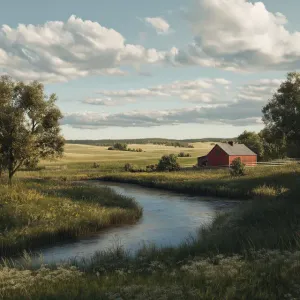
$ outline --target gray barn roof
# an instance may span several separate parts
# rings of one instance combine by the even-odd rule
[[[255,153],[246,146],[243,144],[235,144],[231,145],[227,143],[217,143],[218,146],[222,149],[229,155],[244,155],[254,156],[258,155]]]

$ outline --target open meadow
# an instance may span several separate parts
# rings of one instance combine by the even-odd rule
[[[132,173],[123,171],[126,162],[142,167],[156,163],[162,155],[183,152],[190,153],[191,157],[178,159],[183,167],[190,167],[196,164],[196,158],[206,154],[213,146],[209,143],[196,143],[193,148],[180,148],[152,145],[130,145],[130,147],[141,147],[145,152],[138,153],[115,151],[108,151],[106,147],[78,145],[67,145],[64,157],[57,161],[43,161],[36,170],[23,170],[18,173],[13,189],[8,188],[2,178],[0,203],[2,204],[0,230],[1,254],[17,252],[67,239],[73,239],[112,226],[136,222],[142,215],[142,209],[131,199],[115,193],[108,189],[81,184],[79,180],[96,179],[124,182],[196,195],[206,195],[244,200],[240,207],[231,212],[219,215],[211,225],[201,230],[197,238],[184,242],[178,247],[158,248],[154,245],[141,248],[135,257],[130,256],[121,246],[94,254],[92,259],[69,262],[65,265],[33,267],[25,254],[23,262],[15,263],[4,260],[0,269],[0,298],[6,299],[187,299],[299,299],[300,261],[299,251],[300,239],[300,208],[299,200],[300,164],[293,163],[286,166],[272,167],[260,166],[246,169],[246,176],[232,177],[228,169],[212,170],[184,170],[175,172]]]
[[[132,144],[128,145],[128,148],[141,148],[143,152],[111,151],[107,150],[109,147],[84,145],[66,144],[65,149],[64,157],[58,161],[50,162],[42,162],[42,165],[61,165],[65,164],[72,167],[77,165],[98,162],[105,166],[115,164],[123,165],[128,162],[140,165],[155,163],[160,159],[162,155],[183,152],[191,154],[192,157],[186,158],[180,158],[180,163],[184,166],[193,166],[196,162],[196,158],[199,156],[206,155],[212,148],[214,144],[209,142],[201,142],[192,144],[195,148],[187,148],[148,144]]]

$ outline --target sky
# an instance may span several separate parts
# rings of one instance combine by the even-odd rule
[[[150,1],[138,0],[84,0],[50,0],[0,1],[0,74],[7,74],[18,80],[28,81],[37,80],[44,83],[46,94],[56,93],[58,97],[57,104],[65,116],[61,122],[64,136],[68,139],[110,139],[155,137],[176,138],[234,137],[246,130],[259,132],[263,127],[261,110],[279,87],[288,72],[297,71],[300,66],[300,21],[298,14],[300,7],[300,0],[265,0],[261,2],[241,0],[154,0]]]

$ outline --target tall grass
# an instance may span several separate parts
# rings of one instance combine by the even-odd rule
[[[24,250],[55,243],[55,242],[70,239],[74,239],[85,234],[95,232],[113,225],[133,223],[139,219],[142,213],[142,210],[133,199],[119,195],[107,188],[90,187],[83,184],[73,184],[69,182],[58,182],[52,181],[50,182],[44,181],[32,181],[20,182],[11,189],[4,185],[0,185],[0,201],[1,205],[0,210],[0,256],[5,256],[20,252]]]
[[[110,172],[103,172],[99,175],[99,179],[107,181],[113,181],[136,184],[144,186],[163,189],[196,195],[222,197],[241,200],[245,199],[262,198],[274,198],[289,193],[294,193],[298,192],[298,187],[300,180],[300,164],[292,164],[287,166],[273,167],[264,167],[248,168],[246,171],[246,176],[238,177],[232,177],[228,169],[187,171],[183,171],[166,173],[144,173]]]

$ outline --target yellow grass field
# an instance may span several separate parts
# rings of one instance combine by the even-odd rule
[[[142,145],[128,145],[129,148],[141,148],[145,152],[137,153],[139,152],[111,151],[107,150],[108,147],[93,146],[87,145],[66,144],[65,149],[65,153],[63,158],[52,162],[46,161],[42,162],[42,165],[64,165],[84,163],[91,163],[95,162],[100,163],[122,163],[124,164],[128,162],[141,165],[149,163],[155,163],[165,154],[177,153],[182,152],[189,153],[193,156],[189,158],[179,158],[179,161],[182,166],[190,166],[195,165],[197,161],[197,157],[207,154],[212,149],[213,145],[210,143],[204,143],[201,142],[192,144],[195,148],[183,148],[168,146],[148,144]]]

